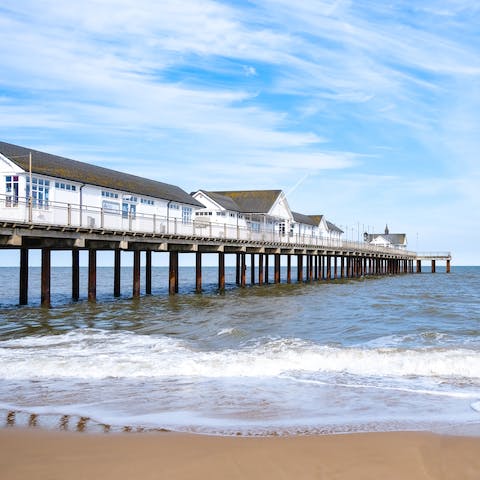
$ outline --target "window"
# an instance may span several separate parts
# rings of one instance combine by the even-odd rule
[[[118,202],[114,202],[106,200],[102,200],[102,207],[105,212],[118,213],[120,212],[120,205]]]
[[[170,203],[169,206],[170,209],[175,210],[179,210],[180,208],[180,206],[178,204],[174,203]]]
[[[44,209],[48,209],[49,203],[49,196],[50,182],[51,181],[36,177],[32,177],[32,184],[30,187],[30,178],[27,176],[26,196],[32,200],[32,206],[35,208]]]
[[[127,202],[123,202],[122,205],[122,217],[125,218],[129,218],[129,214],[131,218],[135,218],[136,214],[136,204],[132,204]]]
[[[154,201],[149,199],[141,198],[140,203],[143,204],[149,205],[153,206],[154,205]]]
[[[76,187],[75,185],[58,182],[55,182],[55,188],[69,191],[76,191]]]
[[[187,224],[187,223],[191,223],[192,219],[192,208],[190,207],[182,207],[182,223]]]
[[[111,191],[106,191],[102,190],[102,197],[111,198],[115,198],[116,200],[119,196],[118,193],[110,192]]]
[[[5,206],[8,207],[18,206],[18,176],[5,176],[6,186],[6,202]]]

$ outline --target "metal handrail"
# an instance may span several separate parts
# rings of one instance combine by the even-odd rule
[[[406,257],[416,257],[417,253],[402,249],[373,245],[363,242],[347,241],[310,235],[282,233],[271,228],[265,229],[261,226],[258,231],[225,223],[206,222],[204,218],[195,219],[185,222],[180,218],[175,218],[155,214],[125,213],[120,210],[114,211],[99,207],[44,200],[42,206],[27,198],[0,194],[0,221],[23,224],[43,226],[84,228],[93,230],[160,235],[174,235],[199,239],[244,241],[273,244],[286,247],[307,248],[316,247],[326,249],[390,254],[400,254]]]

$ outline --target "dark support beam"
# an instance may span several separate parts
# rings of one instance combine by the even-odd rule
[[[314,258],[314,279],[317,280],[318,280],[319,277],[318,272],[318,255],[315,255]]]
[[[236,256],[236,284],[238,285],[240,284],[241,270],[241,260],[240,253],[237,253]]]
[[[431,272],[434,273],[436,272],[436,262],[437,261],[433,260],[431,262]]]
[[[327,256],[327,271],[326,276],[327,280],[331,280],[331,256]]]
[[[88,265],[88,302],[95,302],[96,300],[96,260],[96,255],[97,251],[94,249],[90,249],[88,252],[89,256]]]
[[[451,261],[448,259],[447,258],[446,265],[446,273],[450,273],[451,271]]]
[[[50,292],[51,272],[51,248],[42,248],[41,259],[41,306],[44,307],[50,308],[51,304]]]
[[[20,248],[20,265],[19,288],[19,305],[28,305],[28,283],[29,253],[28,248]]]
[[[245,252],[240,254],[241,258],[241,287],[245,287],[246,285],[246,256]]]
[[[267,254],[265,254],[265,268],[264,277],[264,281],[267,285],[269,282],[269,255]]]
[[[71,273],[72,277],[72,301],[78,301],[80,296],[80,279],[79,256],[79,249],[72,249],[72,269]]]
[[[121,250],[119,249],[115,249],[114,252],[114,297],[120,297],[121,291]]]
[[[297,280],[298,282],[302,282],[303,280],[303,256],[302,254],[298,254],[297,257]]]
[[[133,253],[133,297],[137,299],[140,295],[140,271],[141,255],[141,251],[139,250],[134,250]]]
[[[264,281],[264,254],[260,253],[262,254],[259,254],[259,258],[258,275],[258,283],[259,285],[263,285]]]
[[[175,295],[178,291],[178,251],[170,251],[169,254],[169,295]]]
[[[252,253],[250,256],[250,270],[251,268],[250,277],[251,275],[250,281],[251,285],[254,285],[255,283],[255,254]]]
[[[145,276],[145,292],[147,295],[151,295],[152,291],[152,251],[150,250],[146,250],[145,255],[146,253]]]
[[[307,277],[308,281],[312,281],[313,279],[313,256],[309,254],[308,256],[307,254]]]
[[[225,289],[225,253],[223,252],[219,252],[218,257],[219,257],[218,266],[218,287],[220,291],[224,291]],[[239,257],[237,253],[237,267],[239,266],[238,263]],[[239,268],[237,268],[237,271],[239,271]]]
[[[421,273],[422,269],[421,271],[421,260],[418,260],[417,258],[416,265],[416,273]]]
[[[292,256],[290,255],[291,254],[287,255],[287,283],[291,283],[291,260]]]
[[[336,279],[337,279],[338,275],[338,260],[336,255],[334,258],[334,267],[333,278]]]
[[[196,254],[196,290],[195,288],[196,293],[201,293],[202,289],[202,253],[199,251],[197,251]]]
[[[280,283],[280,263],[281,265],[280,258],[281,260],[280,254],[274,254],[274,281],[276,284]]]

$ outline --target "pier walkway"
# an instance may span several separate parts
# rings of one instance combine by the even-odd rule
[[[48,203],[47,208],[32,208],[28,201],[17,199],[15,208],[8,207],[0,197],[0,249],[20,249],[20,280],[19,301],[21,305],[28,303],[28,263],[30,249],[41,249],[41,305],[50,307],[51,250],[69,250],[72,254],[72,300],[79,300],[79,250],[88,250],[88,300],[96,300],[96,257],[99,250],[114,250],[114,296],[120,296],[121,251],[133,251],[133,297],[140,297],[140,272],[141,252],[145,252],[145,294],[151,294],[151,278],[152,252],[167,252],[169,256],[169,293],[178,293],[178,253],[190,253],[195,255],[196,277],[196,292],[202,291],[202,253],[214,253],[218,255],[218,289],[225,289],[225,254],[233,254],[236,259],[236,284],[246,286],[247,254],[250,258],[250,284],[269,284],[269,260],[273,256],[273,282],[279,284],[282,258],[286,259],[286,282],[292,282],[292,256],[296,257],[296,281],[307,281],[389,274],[414,273],[414,261],[421,262],[419,255],[408,250],[380,247],[361,242],[353,242],[284,234],[273,229],[254,232],[248,229],[234,228],[222,224],[208,225],[196,220],[183,222],[168,217],[128,215],[82,206]]]

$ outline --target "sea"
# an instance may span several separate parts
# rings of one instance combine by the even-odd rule
[[[93,432],[170,431],[229,436],[267,436],[410,430],[423,430],[452,434],[480,436],[480,267],[453,267],[450,275],[441,271],[389,276],[244,287],[235,286],[235,268],[227,268],[226,292],[217,291],[217,269],[208,266],[203,269],[204,293],[194,294],[195,269],[183,266],[180,270],[180,294],[168,296],[168,269],[159,266],[153,269],[153,294],[133,300],[131,267],[122,269],[122,297],[113,298],[113,268],[98,268],[97,303],[86,302],[87,270],[81,269],[82,300],[71,302],[70,268],[55,267],[52,271],[52,309],[40,308],[40,268],[30,268],[30,305],[18,307],[18,268],[0,268],[3,286],[0,290],[0,428],[25,427]]]

